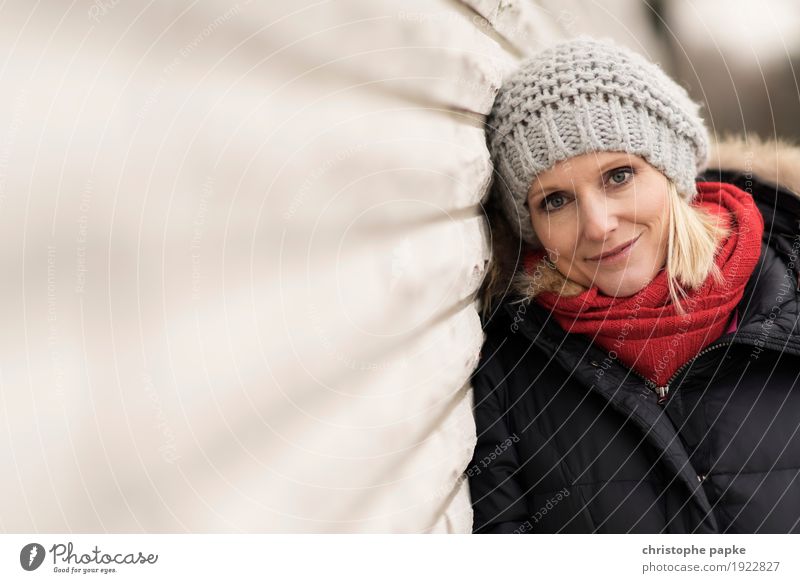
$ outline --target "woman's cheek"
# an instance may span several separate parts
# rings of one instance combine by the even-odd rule
[[[546,240],[549,242],[551,247],[574,247],[577,241],[576,228],[576,221],[574,216],[570,218],[565,211],[559,213],[543,214],[536,218],[533,224],[534,229],[542,242]]]

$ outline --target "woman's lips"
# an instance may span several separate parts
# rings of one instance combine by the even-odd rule
[[[613,253],[600,256],[589,259],[591,261],[595,261],[602,264],[610,263],[622,260],[629,256],[634,246],[641,236],[640,234],[620,250]]]

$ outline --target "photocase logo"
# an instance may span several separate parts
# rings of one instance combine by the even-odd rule
[[[140,551],[136,554],[119,552],[112,554],[104,552],[96,545],[87,552],[75,552],[72,541],[65,543],[54,543],[47,552],[44,547],[37,543],[30,543],[24,546],[20,552],[20,564],[25,571],[33,571],[40,567],[46,557],[52,558],[53,573],[81,574],[97,573],[101,574],[116,573],[120,565],[130,566],[135,565],[153,565],[158,561],[159,555],[150,553],[146,555]]]
[[[37,543],[29,543],[23,547],[20,553],[20,563],[23,569],[27,571],[32,571],[37,569],[42,563],[44,561],[46,552],[43,546]]]

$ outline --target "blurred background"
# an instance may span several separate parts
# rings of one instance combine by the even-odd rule
[[[4,242],[0,340],[0,530],[7,532],[389,532],[469,533],[473,520],[464,473],[475,443],[470,378],[483,338],[474,295],[485,273],[491,241],[481,209],[493,176],[482,127],[502,79],[520,59],[560,39],[583,33],[612,37],[659,63],[704,104],[711,135],[731,132],[794,139],[798,136],[798,84],[793,66],[800,49],[800,4],[795,1],[360,0],[274,2],[79,0],[73,2],[9,0],[0,7],[0,218]]]

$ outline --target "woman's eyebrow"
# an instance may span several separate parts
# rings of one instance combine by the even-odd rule
[[[632,167],[636,165],[635,160],[628,156],[622,156],[615,159],[604,165],[603,173],[607,172],[607,171],[617,167],[628,166]]]
[[[610,170],[623,166],[634,166],[634,161],[625,155],[610,161],[601,166],[601,176],[605,174]],[[534,181],[529,192],[529,196],[539,195],[543,193],[548,195],[550,191],[560,190],[563,186],[559,185],[546,185],[543,187],[539,186],[539,182]]]

